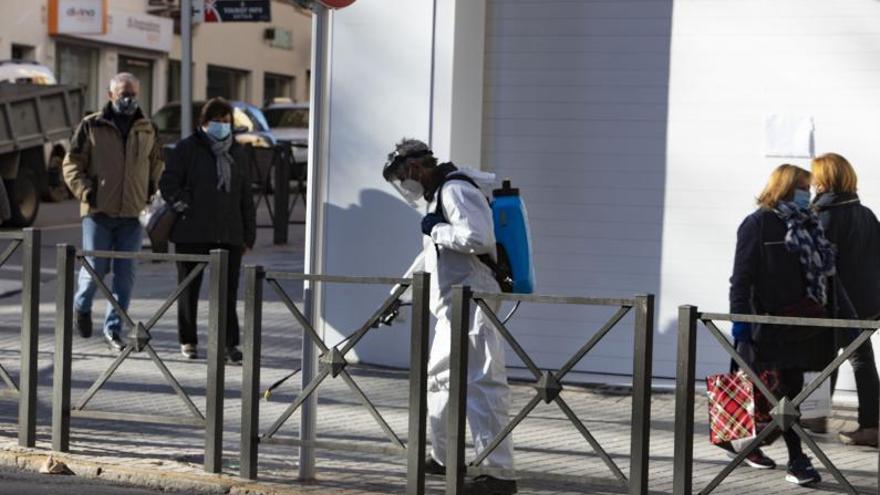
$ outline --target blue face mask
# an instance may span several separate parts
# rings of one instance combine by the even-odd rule
[[[231,124],[213,121],[209,121],[205,129],[205,132],[212,137],[217,140],[224,140],[230,135],[231,131]]]
[[[809,192],[801,189],[795,189],[793,201],[799,208],[806,210],[810,207],[811,196]]]

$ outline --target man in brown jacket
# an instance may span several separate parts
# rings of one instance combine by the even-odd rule
[[[83,249],[103,251],[137,251],[141,249],[142,229],[137,217],[154,192],[163,168],[160,148],[155,127],[137,105],[139,82],[131,73],[119,73],[109,83],[108,102],[100,112],[86,116],[77,127],[71,140],[71,147],[63,162],[64,179],[76,198],[80,200],[83,231]],[[85,266],[79,272],[77,292],[74,299],[75,322],[80,336],[88,338],[92,332],[91,308],[97,284]],[[113,281],[112,292],[122,308],[127,310],[135,278],[135,260],[113,259],[112,263]],[[121,351],[125,346],[119,336],[122,324],[121,318],[109,303],[102,332],[111,350]],[[111,260],[87,257],[87,261],[102,280],[111,267]]]

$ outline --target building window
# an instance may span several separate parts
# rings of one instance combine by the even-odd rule
[[[93,112],[101,108],[103,99],[99,100],[99,96],[105,94],[99,90],[107,87],[98,81],[98,49],[78,45],[63,43],[56,43],[56,76],[61,84],[79,85],[84,86],[85,92],[84,111]]]
[[[245,100],[247,92],[248,72],[229,68],[209,65],[207,69],[207,98],[222,97],[228,100]]]
[[[118,65],[118,72],[128,72],[134,75],[138,80],[140,84],[138,99],[140,107],[144,113],[148,116],[152,113],[153,61],[150,60],[120,55]]]
[[[34,61],[36,57],[35,56],[35,48],[32,46],[23,45],[19,44],[11,44],[11,58],[17,60],[23,60]]]
[[[281,74],[264,73],[264,98],[266,103],[270,103],[275,98],[280,98],[284,97],[294,99],[295,95],[294,89],[295,87],[295,79],[293,76],[279,75]]]

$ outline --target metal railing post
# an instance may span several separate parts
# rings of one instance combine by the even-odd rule
[[[647,495],[648,489],[650,422],[652,365],[654,307],[654,295],[640,295],[635,297],[635,331],[633,361],[633,398],[631,448],[630,487],[630,495]]]
[[[38,368],[37,364],[39,327],[40,280],[41,258],[41,236],[39,230],[28,228],[23,230],[23,264],[21,339],[20,357],[21,358],[19,388],[18,438],[20,447],[35,447]]]
[[[276,146],[273,151],[274,175],[274,187],[273,196],[274,208],[273,227],[274,231],[273,238],[274,245],[286,244],[288,240],[289,197],[290,193],[289,180],[289,164],[287,158],[290,152],[283,150],[280,146]]]
[[[227,304],[235,302],[227,300],[228,268],[228,250],[211,250],[210,255],[210,283],[208,347],[207,361],[208,371],[206,394],[206,420],[204,470],[213,474],[221,472],[222,463],[223,410],[225,387],[225,355],[227,324]]]
[[[57,274],[56,305],[55,341],[55,354],[53,375],[52,426],[52,447],[54,451],[65,452],[69,451],[70,417],[72,333],[72,322],[74,282],[74,268],[76,252],[73,246],[63,244],[57,246],[56,265]]]
[[[300,426],[299,430],[300,438],[304,443],[298,448],[299,456],[298,481],[309,481],[314,480],[316,475],[315,450],[311,442],[316,441],[317,419],[317,399],[318,391],[316,390],[304,400],[300,409]],[[301,386],[304,390],[315,377],[318,366],[318,349],[311,335],[304,332],[302,337]],[[317,319],[314,308],[316,293],[319,288],[317,283],[308,281],[304,284],[303,297],[304,315],[306,319],[319,332],[323,331],[316,324]]]
[[[467,468],[465,460],[465,429],[466,421],[469,332],[470,324],[470,304],[472,292],[469,286],[454,286],[452,293],[452,319],[450,331],[451,348],[449,361],[450,374],[448,410],[447,453],[446,464],[446,495],[456,495],[462,493]]]
[[[692,495],[693,458],[694,402],[694,391],[696,351],[697,306],[680,306],[678,320],[678,341],[676,363],[676,391],[674,435],[673,495]]]
[[[264,270],[262,266],[246,266],[245,271],[245,321],[243,341],[242,417],[241,424],[240,477],[253,480],[257,478],[259,438],[259,401],[261,346],[261,336]]]
[[[423,272],[412,274],[412,325],[411,332],[409,410],[409,425],[407,451],[408,462],[407,473],[407,495],[423,495],[425,490],[425,470],[424,459],[426,444],[427,384],[428,343],[429,339],[429,307],[430,275]]]

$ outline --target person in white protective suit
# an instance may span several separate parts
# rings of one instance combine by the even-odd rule
[[[494,259],[496,251],[492,212],[484,192],[469,182],[451,176],[464,174],[481,187],[491,188],[495,175],[474,170],[460,170],[450,163],[439,164],[427,144],[413,139],[403,139],[389,156],[382,174],[413,207],[419,207],[422,200],[427,201],[427,212],[422,221],[423,249],[407,272],[406,277],[419,270],[430,273],[430,308],[437,320],[428,366],[428,407],[432,452],[425,465],[428,474],[445,474],[450,369],[451,295],[453,285],[468,285],[475,291],[498,292],[499,288],[491,270],[478,256],[488,254]],[[481,453],[508,423],[509,395],[502,338],[480,309],[476,309],[469,333],[467,416],[476,452]],[[509,435],[488,457],[482,465],[505,470],[498,477],[482,475],[465,482],[465,494],[516,494],[516,481],[508,478],[513,475],[513,440]]]

